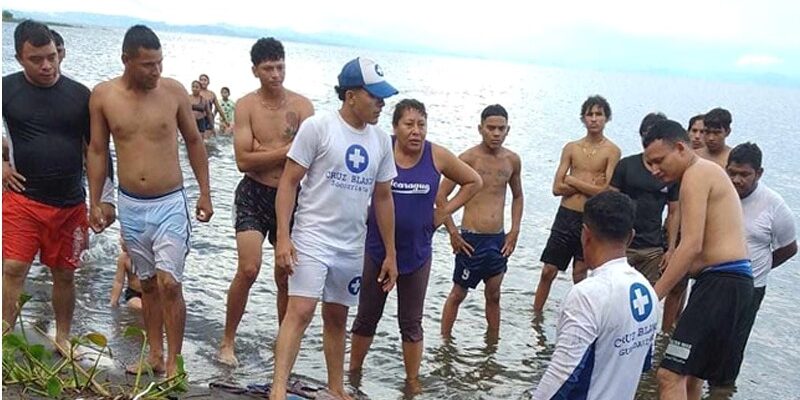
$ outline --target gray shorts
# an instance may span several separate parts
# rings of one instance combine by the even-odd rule
[[[177,282],[182,281],[186,256],[190,249],[191,221],[185,191],[181,189],[155,197],[143,197],[127,193],[120,188],[118,207],[122,237],[131,259],[133,270],[141,280],[149,279],[156,275],[156,269],[170,273]]]
[[[297,260],[293,274],[289,276],[288,284],[289,288],[288,295],[313,298],[329,303],[335,303],[350,307],[357,305],[362,281],[363,251],[355,253],[298,246],[296,242]]]

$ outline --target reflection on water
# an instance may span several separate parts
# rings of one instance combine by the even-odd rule
[[[637,133],[640,117],[656,109],[684,123],[691,116],[721,104],[735,115],[731,144],[754,139],[765,153],[765,182],[785,197],[797,216],[800,212],[799,143],[792,136],[800,124],[800,93],[795,89],[719,83],[670,77],[564,70],[486,60],[460,59],[287,43],[287,87],[309,97],[319,112],[335,110],[339,103],[332,89],[341,65],[358,54],[378,59],[388,79],[402,94],[389,99],[379,125],[389,131],[393,104],[405,97],[416,97],[428,106],[430,139],[459,153],[478,142],[479,112],[488,104],[501,103],[509,110],[511,130],[506,145],[522,155],[525,209],[520,238],[503,283],[500,341],[486,343],[482,287],[472,291],[461,306],[452,341],[443,342],[438,335],[442,306],[451,287],[453,261],[446,232],[439,230],[434,236],[433,264],[424,312],[425,348],[421,371],[422,395],[406,396],[401,340],[397,331],[396,294],[390,295],[358,387],[375,399],[472,399],[525,398],[544,372],[553,349],[559,302],[571,285],[569,273],[558,276],[542,317],[532,317],[533,292],[540,273],[539,257],[559,202],[549,191],[563,143],[579,138],[583,131],[578,116],[581,103],[589,94],[600,93],[610,100],[614,115],[605,132],[626,154],[641,151]],[[224,328],[226,294],[237,264],[231,213],[234,189],[241,176],[234,163],[231,137],[217,137],[208,143],[215,216],[209,224],[196,224],[184,282],[187,316],[184,354],[192,382],[203,385],[218,379],[242,383],[262,382],[271,376],[277,325],[271,247],[265,246],[263,271],[254,286],[236,340],[239,368],[230,369],[213,362]],[[800,272],[796,258],[772,273],[767,295],[752,334],[734,399],[775,399],[800,398],[797,307]],[[124,308],[109,308],[109,295],[115,271],[118,225],[92,238],[85,265],[76,275],[77,297],[73,333],[97,331],[107,334],[119,365],[133,361],[140,343],[121,336],[125,326],[140,324],[139,316]],[[254,40],[175,33],[159,33],[164,47],[164,75],[178,79],[186,86],[202,72],[211,75],[211,89],[229,86],[234,100],[257,87],[250,70],[249,49]],[[90,87],[123,71],[119,55],[123,31],[118,29],[60,28],[68,49],[63,70]],[[310,324],[296,364],[296,372],[318,379],[325,379],[320,317]],[[49,271],[36,265],[31,271],[26,290],[35,296],[25,310],[26,318],[52,324]],[[3,75],[20,69],[13,57],[13,24],[3,24]],[[198,192],[184,149],[179,152],[189,199],[194,203]],[[644,375],[638,398],[653,399],[656,388],[652,373]],[[667,339],[658,339],[661,353]]]

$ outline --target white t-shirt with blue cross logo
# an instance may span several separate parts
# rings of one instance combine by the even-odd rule
[[[301,189],[297,202],[292,238],[295,245],[320,249],[334,249],[347,252],[362,253],[365,243],[367,214],[375,184],[390,181],[397,175],[390,136],[377,127],[369,124],[361,131],[346,123],[338,112],[316,114],[303,122],[286,156],[308,170],[301,184]]]
[[[556,347],[549,365],[534,394],[533,399],[633,399],[642,372],[649,369],[655,335],[658,329],[659,305],[656,293],[645,277],[628,264],[626,258],[617,258],[594,270],[590,277],[573,286],[563,303],[557,329]]]

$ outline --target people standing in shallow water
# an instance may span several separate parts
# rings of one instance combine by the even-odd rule
[[[586,277],[586,268],[583,262],[580,240],[583,206],[587,198],[606,190],[621,154],[620,149],[604,135],[604,129],[607,122],[611,120],[611,107],[604,97],[597,95],[588,98],[581,107],[581,120],[586,129],[586,135],[581,139],[566,144],[563,149],[553,183],[553,195],[562,197],[546,246],[541,257],[543,265],[534,300],[534,313],[542,312],[553,282],[559,271],[566,271],[570,261],[573,262],[573,282],[577,283]]]
[[[216,95],[213,91],[208,88],[210,81],[210,77],[206,74],[200,74],[198,80],[201,85],[201,89],[200,94],[209,102],[211,109],[211,123],[210,128],[212,135],[213,133],[214,127],[213,123],[215,115],[219,114],[223,124],[227,125],[228,121],[225,116],[222,112],[218,99]]]
[[[272,384],[271,400],[286,399],[287,381],[297,355],[303,335],[314,314],[318,302],[322,300],[323,342],[327,371],[328,389],[336,398],[349,399],[343,384],[346,324],[348,308],[356,305],[361,286],[368,207],[371,200],[386,253],[377,281],[384,292],[392,291],[397,277],[394,212],[391,182],[396,175],[391,138],[376,126],[386,98],[397,94],[397,90],[385,81],[382,69],[372,59],[356,58],[345,64],[338,78],[337,94],[343,105],[338,112],[312,116],[302,124],[290,148],[276,197],[277,241],[275,252],[275,265],[289,275],[289,299],[286,314],[281,324],[275,350],[275,371]],[[295,223],[290,237],[290,219],[296,204]],[[298,196],[296,188],[302,179],[303,185]]]
[[[238,123],[234,131],[234,151],[238,169],[245,174],[235,190],[234,206],[236,239],[238,255],[238,265],[228,293],[225,328],[217,360],[229,365],[238,365],[234,349],[236,331],[246,307],[250,289],[260,272],[262,261],[262,248],[265,238],[274,247],[276,242],[277,226],[275,202],[279,182],[292,141],[302,122],[315,113],[313,106],[307,98],[284,87],[283,82],[286,74],[284,49],[281,43],[273,38],[261,38],[251,47],[252,72],[259,81],[259,88],[237,101],[236,111]],[[288,300],[288,276],[284,270],[276,267],[274,271],[274,280],[277,287],[277,300],[278,322],[282,321],[285,314]]]
[[[753,293],[753,277],[745,240],[741,205],[736,191],[722,168],[712,162],[702,159],[692,150],[687,132],[679,123],[672,121],[657,122],[644,139],[645,159],[654,175],[665,183],[680,182],[681,240],[654,288],[660,300],[687,274],[695,279],[688,302],[672,335],[657,375],[661,399],[701,399],[703,379],[712,382],[727,382],[734,378],[742,359],[742,353],[746,342],[745,317],[752,303]]]
[[[704,139],[705,133],[705,128],[703,120],[705,116],[704,114],[699,114],[694,116],[689,120],[688,127],[688,131],[691,142],[692,149],[696,151],[707,151]]]
[[[732,117],[730,111],[720,108],[715,108],[704,115],[703,120],[704,127],[703,132],[703,140],[706,146],[705,149],[698,150],[698,154],[703,158],[712,161],[724,169],[727,164],[727,159],[731,150],[730,146],[726,144],[726,140],[731,132]]]
[[[777,193],[760,181],[764,171],[762,167],[762,152],[755,143],[743,143],[733,148],[729,155],[726,171],[732,182],[741,201],[743,213],[748,253],[752,264],[754,279],[754,297],[746,317],[747,323],[741,328],[746,329],[748,338],[765,294],[768,275],[772,269],[777,268],[797,254],[798,248],[796,238],[795,217],[783,198]],[[730,382],[712,382],[712,385],[733,386],[738,375],[738,371]]]
[[[606,191],[590,198],[585,204],[581,237],[584,259],[588,269],[593,271],[591,276],[573,286],[564,299],[558,321],[556,342],[549,365],[532,397],[536,400],[567,399],[634,399],[641,372],[650,370],[654,338],[657,330],[659,304],[654,289],[641,273],[631,268],[627,261],[626,248],[633,234],[635,205],[627,195],[611,191]]]
[[[399,275],[397,280],[398,302],[398,322],[400,329],[407,383],[414,392],[421,390],[418,377],[424,347],[422,324],[425,297],[432,260],[432,237],[436,227],[443,223],[445,215],[449,215],[456,211],[480,189],[483,181],[476,172],[447,149],[427,140],[427,113],[424,105],[417,100],[405,99],[396,105],[392,122],[394,130],[394,157],[398,175],[392,182],[395,216],[395,241]],[[384,309],[387,295],[376,281],[386,253],[373,209],[371,207],[367,222],[367,236],[359,300],[358,312],[352,327],[350,365],[350,372],[360,372]],[[457,195],[450,201],[434,207],[441,175],[461,186]]]
[[[192,112],[194,116],[198,130],[204,138],[207,138],[209,134],[209,124],[211,113],[210,105],[208,101],[200,95],[201,85],[198,81],[193,81],[191,85],[190,103],[191,103]]]
[[[117,156],[119,177],[119,216],[122,236],[130,255],[134,270],[141,281],[143,312],[149,345],[146,369],[174,376],[177,372],[177,356],[182,349],[186,312],[182,289],[185,260],[190,248],[191,224],[188,201],[184,190],[175,132],[180,130],[199,189],[199,196],[195,209],[196,218],[203,223],[209,221],[213,214],[210,192],[207,153],[193,116],[185,87],[175,80],[161,77],[162,55],[160,41],[153,31],[142,25],[136,25],[127,30],[123,41],[122,58],[125,68],[122,76],[98,84],[93,91],[90,104],[92,137],[88,161],[89,188],[91,209],[90,222],[93,228],[100,230],[105,224],[97,209],[102,179],[106,169],[105,160],[109,151],[109,136],[113,137]],[[166,328],[168,355],[164,362],[162,323]],[[127,368],[132,374],[140,369],[137,364]]]
[[[450,338],[460,305],[466,297],[470,288],[476,288],[479,282],[484,281],[484,289],[488,338],[493,341],[499,337],[501,284],[507,268],[507,261],[515,250],[519,234],[524,202],[521,181],[521,160],[517,154],[503,146],[510,129],[507,112],[501,105],[489,105],[483,110],[478,130],[482,140],[480,144],[469,149],[458,157],[478,172],[484,182],[481,190],[466,203],[460,230],[455,226],[451,216],[446,216],[444,223],[449,233],[454,254],[456,254],[452,288],[443,308],[441,327],[442,337]],[[507,234],[504,230],[504,211],[507,188],[512,192],[511,229]],[[456,184],[452,180],[444,179],[437,196],[437,204],[443,205]]]

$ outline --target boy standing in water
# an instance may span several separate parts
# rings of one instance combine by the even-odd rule
[[[507,111],[499,104],[486,107],[481,114],[481,122],[478,129],[483,141],[461,154],[459,158],[478,172],[483,181],[483,188],[465,204],[460,233],[449,215],[444,221],[450,236],[451,244],[456,255],[453,279],[454,284],[444,306],[441,325],[441,334],[446,338],[450,337],[459,308],[470,288],[476,288],[480,280],[485,283],[486,315],[489,337],[495,340],[499,336],[501,284],[507,268],[507,260],[516,248],[523,208],[523,194],[521,182],[521,161],[519,156],[502,145],[509,131]],[[508,234],[504,233],[504,210],[507,188],[512,190],[512,226]],[[453,181],[444,178],[437,196],[437,204],[444,204],[455,186]]]
[[[220,122],[221,131],[226,134],[230,134],[233,132],[234,118],[235,103],[229,99],[230,93],[230,89],[227,87],[223,87],[220,92],[222,99],[220,102],[221,113]]]
[[[584,204],[588,198],[606,190],[621,155],[620,149],[604,135],[604,129],[607,122],[611,120],[611,110],[608,101],[599,95],[588,97],[581,107],[581,120],[586,128],[586,135],[581,139],[567,143],[563,149],[559,166],[556,172],[553,187],[553,195],[562,197],[561,204],[555,218],[547,244],[540,259],[544,264],[535,296],[534,305],[534,313],[541,313],[548,297],[552,283],[558,272],[566,270],[570,260],[573,260],[573,282],[577,283],[586,277],[587,270],[583,260],[581,244],[582,214]]]
[[[252,71],[259,82],[259,88],[238,100],[236,107],[239,122],[234,130],[234,153],[238,169],[245,174],[237,186],[234,197],[236,242],[238,259],[236,271],[228,292],[224,335],[221,342],[218,359],[222,363],[233,366],[238,364],[234,349],[236,332],[245,310],[251,288],[260,272],[262,261],[262,247],[265,239],[275,246],[277,232],[276,199],[278,185],[293,138],[304,120],[314,114],[313,106],[307,98],[282,86],[286,75],[285,52],[281,42],[273,38],[260,38],[251,48]],[[283,269],[275,268],[274,279],[277,289],[277,311],[279,324],[283,319],[288,301],[288,276]]]

